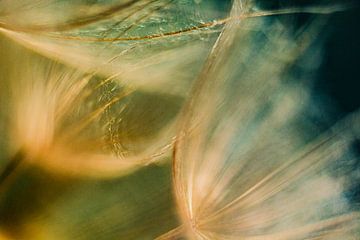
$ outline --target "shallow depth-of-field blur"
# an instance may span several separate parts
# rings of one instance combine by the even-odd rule
[[[360,54],[359,7],[356,1],[210,0],[0,0],[0,240],[33,240],[188,239],[253,240],[334,239],[355,240],[360,235],[359,146],[360,129],[358,60]]]

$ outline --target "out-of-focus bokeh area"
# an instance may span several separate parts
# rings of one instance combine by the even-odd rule
[[[178,131],[177,121],[182,114],[184,103],[188,102],[193,86],[224,24],[205,25],[226,18],[231,10],[232,1],[206,0],[72,1],[22,1],[2,0],[0,7],[0,172],[10,171],[0,182],[0,239],[67,240],[154,239],[182,224],[174,194],[172,174],[172,144]],[[349,1],[264,1],[255,1],[252,11],[291,8],[307,5],[346,6],[343,10],[324,15],[304,13],[261,17],[266,24],[253,23],[246,25],[259,35],[252,40],[261,43],[270,38],[269,28],[275,25],[291,38],[307,33],[312,22],[318,23],[316,37],[305,51],[289,65],[286,71],[293,81],[305,81],[309,97],[304,105],[299,122],[294,128],[298,129],[304,142],[329,128],[348,114],[356,112],[360,106],[358,69],[360,53],[359,5]],[[360,206],[359,165],[360,144],[358,139],[352,143],[356,161],[339,163],[354,174],[344,194],[353,209],[358,211]],[[237,66],[240,73],[243,67],[256,73],[257,69],[245,64]],[[17,157],[21,158],[20,163],[10,166]]]
[[[1,239],[128,239],[152,239],[176,226],[177,222],[171,187],[171,174],[170,155],[160,157],[162,162],[149,165],[129,175],[117,177],[115,173],[104,179],[98,177],[77,175],[49,171],[36,165],[22,166],[16,169],[8,184],[6,180],[0,191],[0,219]],[[13,120],[11,114],[11,104],[9,95],[18,93],[9,92],[11,75],[20,75],[33,63],[33,67],[37,68],[36,64],[45,64],[48,60],[1,36],[1,101],[2,105],[1,118],[1,162],[3,171],[13,153],[8,129]],[[146,93],[137,91],[133,96],[132,102],[136,108],[128,110],[129,122],[118,131],[122,131],[128,127],[122,139],[124,143],[141,138],[153,138],[157,129],[161,129],[162,125],[178,111],[181,101],[174,97],[163,94]],[[60,164],[66,164],[67,158],[63,160]],[[95,147],[90,143],[89,148]],[[81,165],[78,170],[82,172]],[[86,157],[81,161],[87,161]]]

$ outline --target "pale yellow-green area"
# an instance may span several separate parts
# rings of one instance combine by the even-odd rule
[[[0,239],[52,240],[171,239],[271,240],[314,239],[354,239],[359,231],[359,213],[353,209],[345,193],[353,180],[350,164],[354,155],[352,147],[353,140],[359,137],[359,113],[354,113],[325,131],[311,120],[312,103],[311,95],[312,79],[321,58],[322,29],[326,24],[326,18],[310,18],[299,30],[276,15],[302,13],[327,15],[348,8],[340,5],[313,6],[263,10],[252,0],[217,1],[125,0],[115,1],[1,0],[0,8]],[[339,162],[346,160],[349,166],[340,171]]]

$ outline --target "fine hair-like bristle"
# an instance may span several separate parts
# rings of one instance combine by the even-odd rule
[[[4,137],[0,140],[0,239],[209,239],[289,240],[296,239],[356,239],[359,234],[359,211],[348,191],[358,183],[358,154],[354,145],[359,138],[360,116],[358,110],[330,121],[328,113],[337,107],[321,102],[327,99],[320,94],[314,98],[314,81],[323,60],[329,25],[328,20],[333,14],[344,13],[356,7],[355,1],[325,3],[316,1],[298,4],[294,2],[242,0],[221,1],[217,0],[107,0],[103,1],[15,0],[0,0],[0,129]]]

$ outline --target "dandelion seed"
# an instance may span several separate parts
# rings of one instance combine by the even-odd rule
[[[60,173],[80,175],[98,175],[103,176],[118,175],[148,164],[157,159],[171,146],[171,123],[168,127],[164,118],[165,125],[151,140],[145,139],[140,142],[136,149],[131,147],[135,140],[127,138],[128,149],[115,149],[111,146],[122,140],[122,136],[114,138],[110,144],[108,140],[116,129],[108,131],[104,126],[109,117],[116,119],[123,115],[124,109],[128,108],[126,98],[133,99],[134,90],[124,87],[116,87],[116,84],[107,80],[100,82],[94,74],[84,74],[78,71],[72,70],[55,63],[45,66],[45,70],[38,69],[43,63],[33,58],[30,63],[38,67],[23,66],[25,72],[16,74],[16,80],[11,83],[13,92],[9,101],[12,112],[12,123],[10,127],[11,144],[14,152],[21,153],[21,162],[38,164]],[[21,163],[14,160],[10,164],[16,164]],[[146,125],[141,128],[146,129]]]
[[[355,169],[348,165],[357,158],[352,145],[359,137],[359,113],[355,112],[327,129],[321,129],[310,120],[312,78],[321,55],[321,29],[326,23],[326,15],[349,9],[354,5],[345,4],[271,9],[262,8],[258,1],[246,0],[220,1],[130,0],[114,1],[1,0],[0,5],[0,40],[11,40],[29,49],[9,50],[4,46],[3,62],[16,69],[6,70],[0,64],[0,71],[11,73],[0,78],[1,104],[0,118],[5,140],[0,141],[0,155],[6,157],[0,176],[0,239],[8,237],[38,239],[82,239],[97,238],[151,239],[164,231],[158,239],[355,239],[359,233],[359,213],[353,207],[347,190],[357,179]],[[122,177],[118,179],[94,180],[87,177],[69,180],[72,189],[68,195],[59,191],[51,197],[34,189],[16,189],[23,176],[17,170],[26,165],[40,167],[43,174],[47,174],[43,169],[61,174],[81,176]],[[179,222],[175,221],[168,188],[170,178],[164,171],[169,165],[144,167],[162,161],[173,147],[173,186]],[[299,13],[312,17],[295,35],[280,16]],[[31,203],[31,196],[37,199],[41,206]],[[73,185],[78,180],[92,183]],[[229,16],[224,5],[231,5]],[[46,176],[38,185],[47,181]],[[59,179],[65,176],[54,174]]]
[[[304,121],[301,103],[305,101],[308,86],[304,82],[296,83],[288,80],[287,70],[316,37],[319,26],[315,22],[299,39],[292,39],[285,29],[278,25],[266,25],[265,39],[247,28],[246,21],[228,22],[221,33],[194,87],[193,94],[184,110],[179,135],[175,145],[173,166],[174,188],[180,218],[182,222],[181,226],[159,237],[159,239],[180,239],[184,237],[192,239],[336,239],[340,236],[351,239],[357,235],[359,214],[351,209],[347,200],[344,196],[345,188],[344,182],[351,181],[349,176],[334,177],[333,169],[338,160],[352,154],[351,144],[358,137],[359,117],[358,113],[309,142],[301,139],[297,126],[298,121]],[[234,1],[230,17],[237,16],[246,10],[241,1]],[[294,41],[302,43],[297,46]]]

